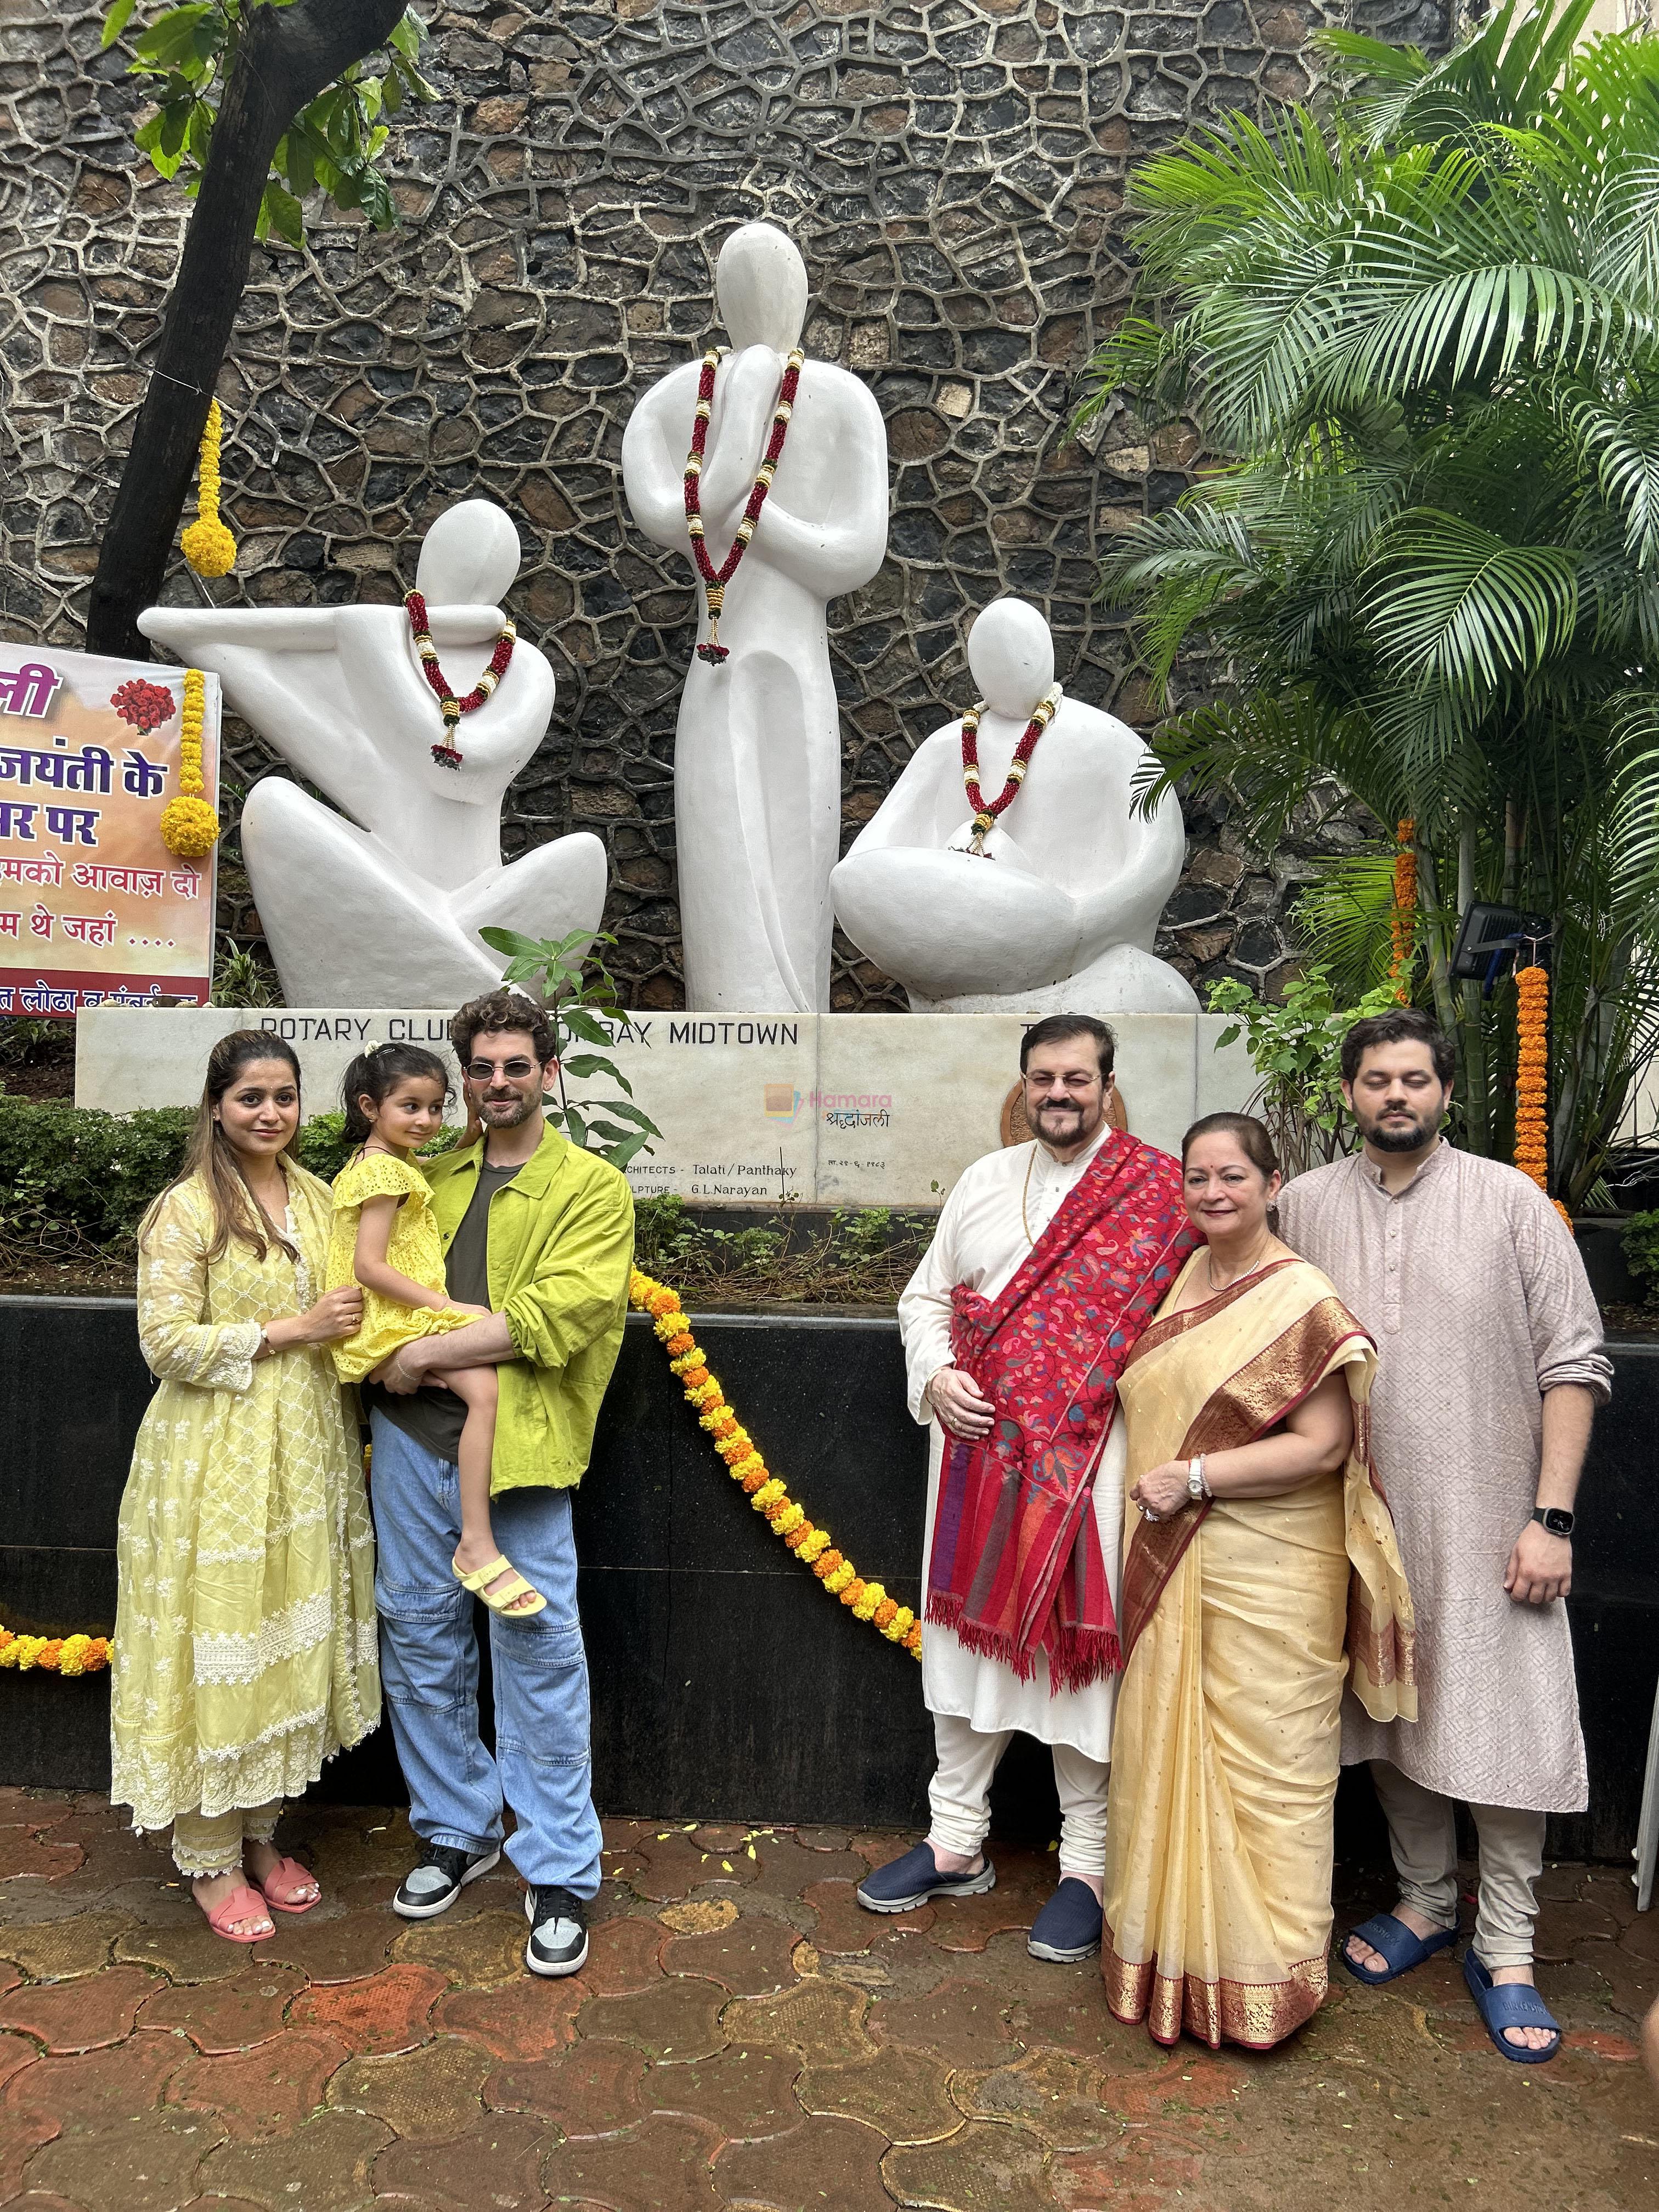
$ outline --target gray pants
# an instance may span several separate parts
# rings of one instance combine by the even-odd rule
[[[1536,1886],[1542,1868],[1547,1818],[1543,1812],[1470,1804],[1479,1840],[1479,1898],[1473,1948],[1487,1969],[1531,1966]],[[1388,1761],[1373,1760],[1370,1768],[1389,1826],[1392,1853],[1400,1884],[1400,1898],[1441,1929],[1453,1928],[1458,1918],[1457,1859],[1453,1801],[1424,1788]]]

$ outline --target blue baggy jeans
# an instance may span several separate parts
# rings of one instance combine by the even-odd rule
[[[601,1829],[592,1802],[589,1685],[578,1612],[570,1491],[538,1487],[513,1490],[492,1500],[492,1521],[501,1551],[547,1600],[546,1608],[521,1621],[489,1614],[497,1747],[493,1759],[481,1741],[478,1724],[478,1656],[472,1599],[453,1574],[452,1561],[460,1534],[457,1467],[418,1444],[377,1411],[373,1416],[372,1502],[377,1542],[376,1591],[384,1696],[411,1804],[411,1826],[422,1840],[478,1853],[502,1841],[504,1799],[517,1817],[507,1853],[520,1875],[532,1886],[560,1885],[585,1899],[600,1888]]]

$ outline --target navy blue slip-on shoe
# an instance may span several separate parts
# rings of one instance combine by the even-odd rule
[[[1101,1948],[1103,1909],[1087,1884],[1074,1877],[1064,1877],[1037,1917],[1028,1938],[1028,1954],[1039,1960],[1058,1963],[1077,1962],[1096,1954]]]
[[[892,1914],[906,1911],[935,1897],[980,1895],[995,1887],[995,1869],[988,1857],[977,1873],[943,1874],[937,1867],[929,1844],[925,1840],[896,1860],[873,1872],[856,1890],[858,1903],[873,1912]]]

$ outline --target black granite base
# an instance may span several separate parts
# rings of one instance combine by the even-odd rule
[[[581,1602],[592,1681],[596,1796],[606,1812],[908,1826],[924,1819],[932,1741],[916,1663],[845,1613],[772,1536],[724,1472],[680,1396],[647,1323],[631,1318],[577,1508]],[[128,1301],[0,1299],[0,1621],[43,1634],[112,1626],[116,1515],[137,1425],[150,1392]],[[917,1602],[926,1438],[905,1414],[898,1330],[890,1317],[729,1316],[700,1318],[698,1334],[740,1415],[814,1519],[903,1602]],[[1659,1656],[1659,1515],[1650,1476],[1659,1420],[1659,1342],[1617,1344],[1613,1405],[1598,1419],[1586,1480],[1571,1612],[1593,1796],[1589,1812],[1552,1823],[1553,1855],[1620,1860],[1632,1848]],[[71,1681],[9,1673],[0,1679],[0,1781],[96,1788],[107,1786],[107,1678]],[[1046,1843],[1057,1832],[1052,1778],[1039,1747],[1016,1741],[994,1800],[1000,1832]],[[356,1802],[391,1802],[403,1794],[387,1730],[328,1769],[325,1794]],[[1364,1783],[1346,1787],[1340,1818],[1356,1838],[1372,1821]]]

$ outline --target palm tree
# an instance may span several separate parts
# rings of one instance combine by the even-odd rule
[[[1128,404],[1151,422],[1193,416],[1219,464],[1175,506],[1131,531],[1103,571],[1108,592],[1138,607],[1145,658],[1167,703],[1179,654],[1203,653],[1222,678],[1215,699],[1175,712],[1158,734],[1162,778],[1231,787],[1255,840],[1271,845],[1311,786],[1333,777],[1387,824],[1415,823],[1424,954],[1416,985],[1457,1038],[1467,1140],[1499,1151],[1510,1132],[1510,994],[1453,983],[1447,962],[1459,912],[1475,898],[1503,899],[1553,921],[1553,1163],[1557,1193],[1576,1206],[1593,1190],[1635,1085],[1659,1048],[1659,1012],[1646,985],[1659,952],[1659,40],[1629,33],[1577,45],[1592,0],[1550,19],[1511,1],[1443,60],[1344,33],[1325,34],[1340,98],[1281,112],[1266,128],[1237,116],[1139,167],[1130,186],[1142,272],[1137,307],[1091,362],[1082,419]],[[1353,950],[1353,920],[1386,926],[1388,859],[1340,872],[1314,906],[1322,954]]]

